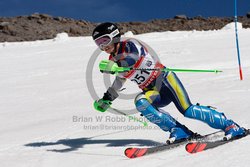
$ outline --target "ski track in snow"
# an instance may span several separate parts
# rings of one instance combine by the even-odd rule
[[[164,142],[169,135],[149,123],[150,129],[143,129],[140,123],[131,121],[125,117],[108,113],[98,113],[92,108],[93,101],[87,88],[86,68],[89,60],[96,47],[91,37],[68,37],[65,33],[52,40],[15,43],[0,43],[0,75],[1,79],[0,86],[0,130],[1,134],[0,141],[0,167],[22,167],[33,166],[39,167],[70,166],[89,166],[93,167],[104,166],[152,166],[163,167],[167,166],[180,167],[186,166],[201,167],[219,166],[224,167],[236,166],[247,167],[250,162],[249,155],[250,143],[250,137],[245,138],[208,151],[193,155],[186,153],[183,146],[172,150],[130,160],[122,154],[127,146],[153,146]],[[132,36],[145,42],[157,52],[162,62],[167,66],[173,68],[215,69],[224,70],[221,74],[201,73],[178,73],[188,92],[193,103],[198,102],[202,104],[214,106],[241,125],[249,128],[250,115],[249,111],[250,89],[250,50],[249,45],[250,29],[239,29],[239,38],[244,81],[239,80],[237,57],[236,53],[234,30],[207,31],[159,32]],[[172,104],[163,109],[193,130],[203,134],[209,133],[215,130],[200,122],[184,118]],[[96,62],[93,67],[94,85],[97,93],[100,98],[106,89],[103,83],[103,76],[98,70],[98,63]],[[116,109],[133,108],[133,99],[127,100],[117,99],[113,104]],[[128,94],[139,92],[138,88],[128,81],[125,85],[126,89],[121,93]],[[97,60],[108,58],[103,54]],[[124,118],[119,121],[113,121],[109,118],[119,119]],[[97,129],[89,129],[85,126],[92,126]],[[128,125],[136,129],[127,129]],[[102,122],[96,119],[101,116]],[[84,121],[78,121],[84,118],[89,119]],[[74,117],[80,118],[75,122]],[[121,129],[113,129],[117,126]],[[139,114],[134,115],[139,118]]]

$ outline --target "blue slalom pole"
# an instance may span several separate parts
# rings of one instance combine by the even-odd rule
[[[237,15],[237,0],[235,0],[235,20],[234,18],[235,22],[235,28],[236,42],[237,51],[238,59],[239,68],[240,80],[243,80],[243,76],[241,64],[240,57],[240,51],[239,46],[238,35],[237,20],[238,22]]]

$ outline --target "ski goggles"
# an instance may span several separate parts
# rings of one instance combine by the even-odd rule
[[[105,34],[101,36],[96,39],[95,40],[96,45],[102,50],[107,46],[111,44],[113,42],[113,38],[117,35],[119,34],[119,30],[117,28],[116,30],[109,34]]]

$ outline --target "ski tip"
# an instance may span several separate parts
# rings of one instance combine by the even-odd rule
[[[131,156],[131,154],[130,156],[132,148],[126,148],[124,152],[124,153],[129,159]]]
[[[185,149],[187,152],[192,153],[193,147],[194,147],[194,143],[188,143],[187,145],[186,143]]]
[[[186,144],[185,148],[187,152],[192,153],[192,154],[195,153],[200,152],[204,150],[207,144],[205,143],[196,142],[193,142]]]
[[[135,158],[140,157],[146,154],[147,150],[147,148],[127,148],[124,152],[125,155],[129,158]]]

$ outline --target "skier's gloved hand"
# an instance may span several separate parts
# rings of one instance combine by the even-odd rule
[[[99,68],[101,72],[105,73],[114,74],[116,73],[118,68],[119,68],[117,64],[117,63],[114,62],[110,60],[102,60],[99,64]]]
[[[112,104],[110,100],[106,100],[100,99],[98,101],[97,99],[94,103],[94,107],[97,111],[104,112],[108,109],[111,105]]]
[[[119,67],[117,63],[113,61],[109,60],[102,60],[99,64],[99,68],[101,72],[106,73],[113,74],[126,72],[132,70],[128,67]]]
[[[111,105],[113,100],[114,100],[119,96],[118,94],[113,87],[109,87],[107,91],[104,94],[103,98],[95,101],[94,104],[94,108],[99,111],[101,112],[105,112]]]

